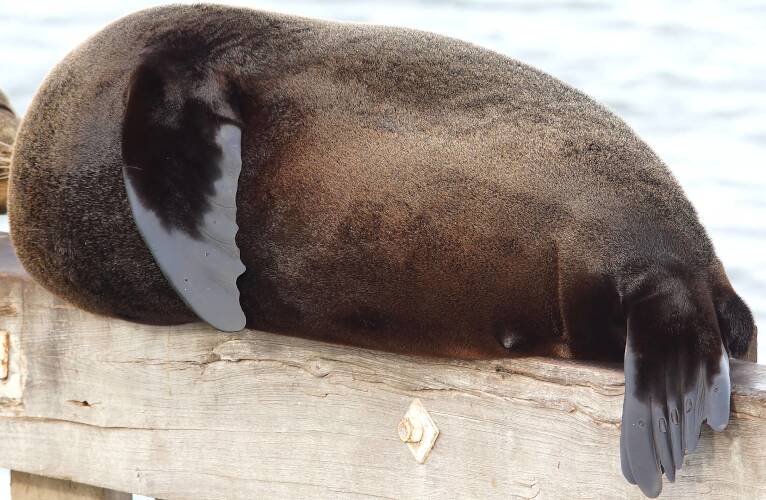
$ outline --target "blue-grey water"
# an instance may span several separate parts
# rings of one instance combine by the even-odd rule
[[[766,325],[766,55],[766,2],[742,0],[728,1],[649,1],[620,3],[606,0],[510,1],[493,0],[347,1],[253,1],[227,3],[328,19],[405,26],[437,32],[477,43],[539,67],[600,100],[627,121],[668,163],[696,207],[737,290],[749,304],[759,324]],[[117,2],[33,0],[1,2],[0,12],[0,87],[8,93],[20,113],[26,109],[39,83],[52,66],[81,41],[107,23],[123,15],[159,2],[136,0]],[[761,342],[760,359],[766,359],[766,342]],[[0,219],[0,230],[7,227],[7,219]]]

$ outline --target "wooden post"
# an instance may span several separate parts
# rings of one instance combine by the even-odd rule
[[[131,494],[114,491],[64,480],[56,479],[14,471],[11,474],[11,500],[131,500]]]
[[[8,100],[4,93],[0,89],[0,213],[5,213],[6,209],[9,171],[12,146],[14,141],[18,124],[18,120],[15,116]]]

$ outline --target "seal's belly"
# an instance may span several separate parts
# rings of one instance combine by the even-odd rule
[[[556,299],[556,248],[552,222],[562,217],[560,208],[549,200],[544,204],[532,193],[513,188],[502,180],[502,172],[474,171],[449,151],[434,151],[443,161],[422,161],[423,138],[417,156],[408,154],[408,140],[385,141],[371,133],[360,145],[358,136],[350,143],[313,143],[310,135],[294,150],[256,177],[258,197],[240,205],[240,245],[247,272],[240,280],[243,302],[250,326],[398,351],[477,357],[508,355],[498,339],[510,334],[530,348],[552,341],[561,330]]]

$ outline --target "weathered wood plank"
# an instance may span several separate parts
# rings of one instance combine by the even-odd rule
[[[11,494],[12,500],[130,500],[132,495],[65,480],[51,478],[14,471],[11,474]]]
[[[404,357],[251,331],[230,335],[203,326],[149,327],[93,316],[56,299],[19,272],[0,268],[0,328],[11,333],[11,362],[9,380],[0,384],[0,466],[119,490],[167,498],[389,497],[394,498],[643,498],[620,474],[618,445],[623,383],[620,368],[537,358],[483,362],[465,362]],[[699,451],[690,457],[675,484],[666,484],[664,498],[766,498],[766,367],[745,363],[734,363],[734,418],[725,434],[704,433]],[[442,432],[427,462],[420,466],[397,436],[397,424],[413,398],[420,398]]]
[[[7,97],[0,89],[0,213],[5,213],[6,209],[10,159],[12,151],[12,145],[15,139],[16,131],[18,124],[18,120],[12,110]]]

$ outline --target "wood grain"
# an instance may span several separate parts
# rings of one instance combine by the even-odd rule
[[[14,471],[11,475],[11,495],[13,500],[131,500],[132,495],[64,480],[56,479]]]
[[[225,334],[199,324],[180,327],[148,327],[90,315],[58,300],[0,258],[0,329],[10,332],[11,358],[9,380],[0,383],[0,467],[168,499],[233,498],[643,498],[637,488],[626,483],[619,470],[619,433],[623,388],[621,367],[536,358],[477,362],[415,358],[336,346],[255,331]],[[733,364],[733,419],[725,433],[703,432],[699,451],[688,458],[675,484],[665,484],[663,498],[766,498],[766,367],[742,362]],[[414,398],[419,398],[442,431],[426,464],[418,464],[397,435],[397,424]]]
[[[10,170],[10,162],[12,151],[12,146],[14,142],[19,121],[13,112],[8,101],[7,97],[0,89],[0,213],[6,213],[8,181]]]

